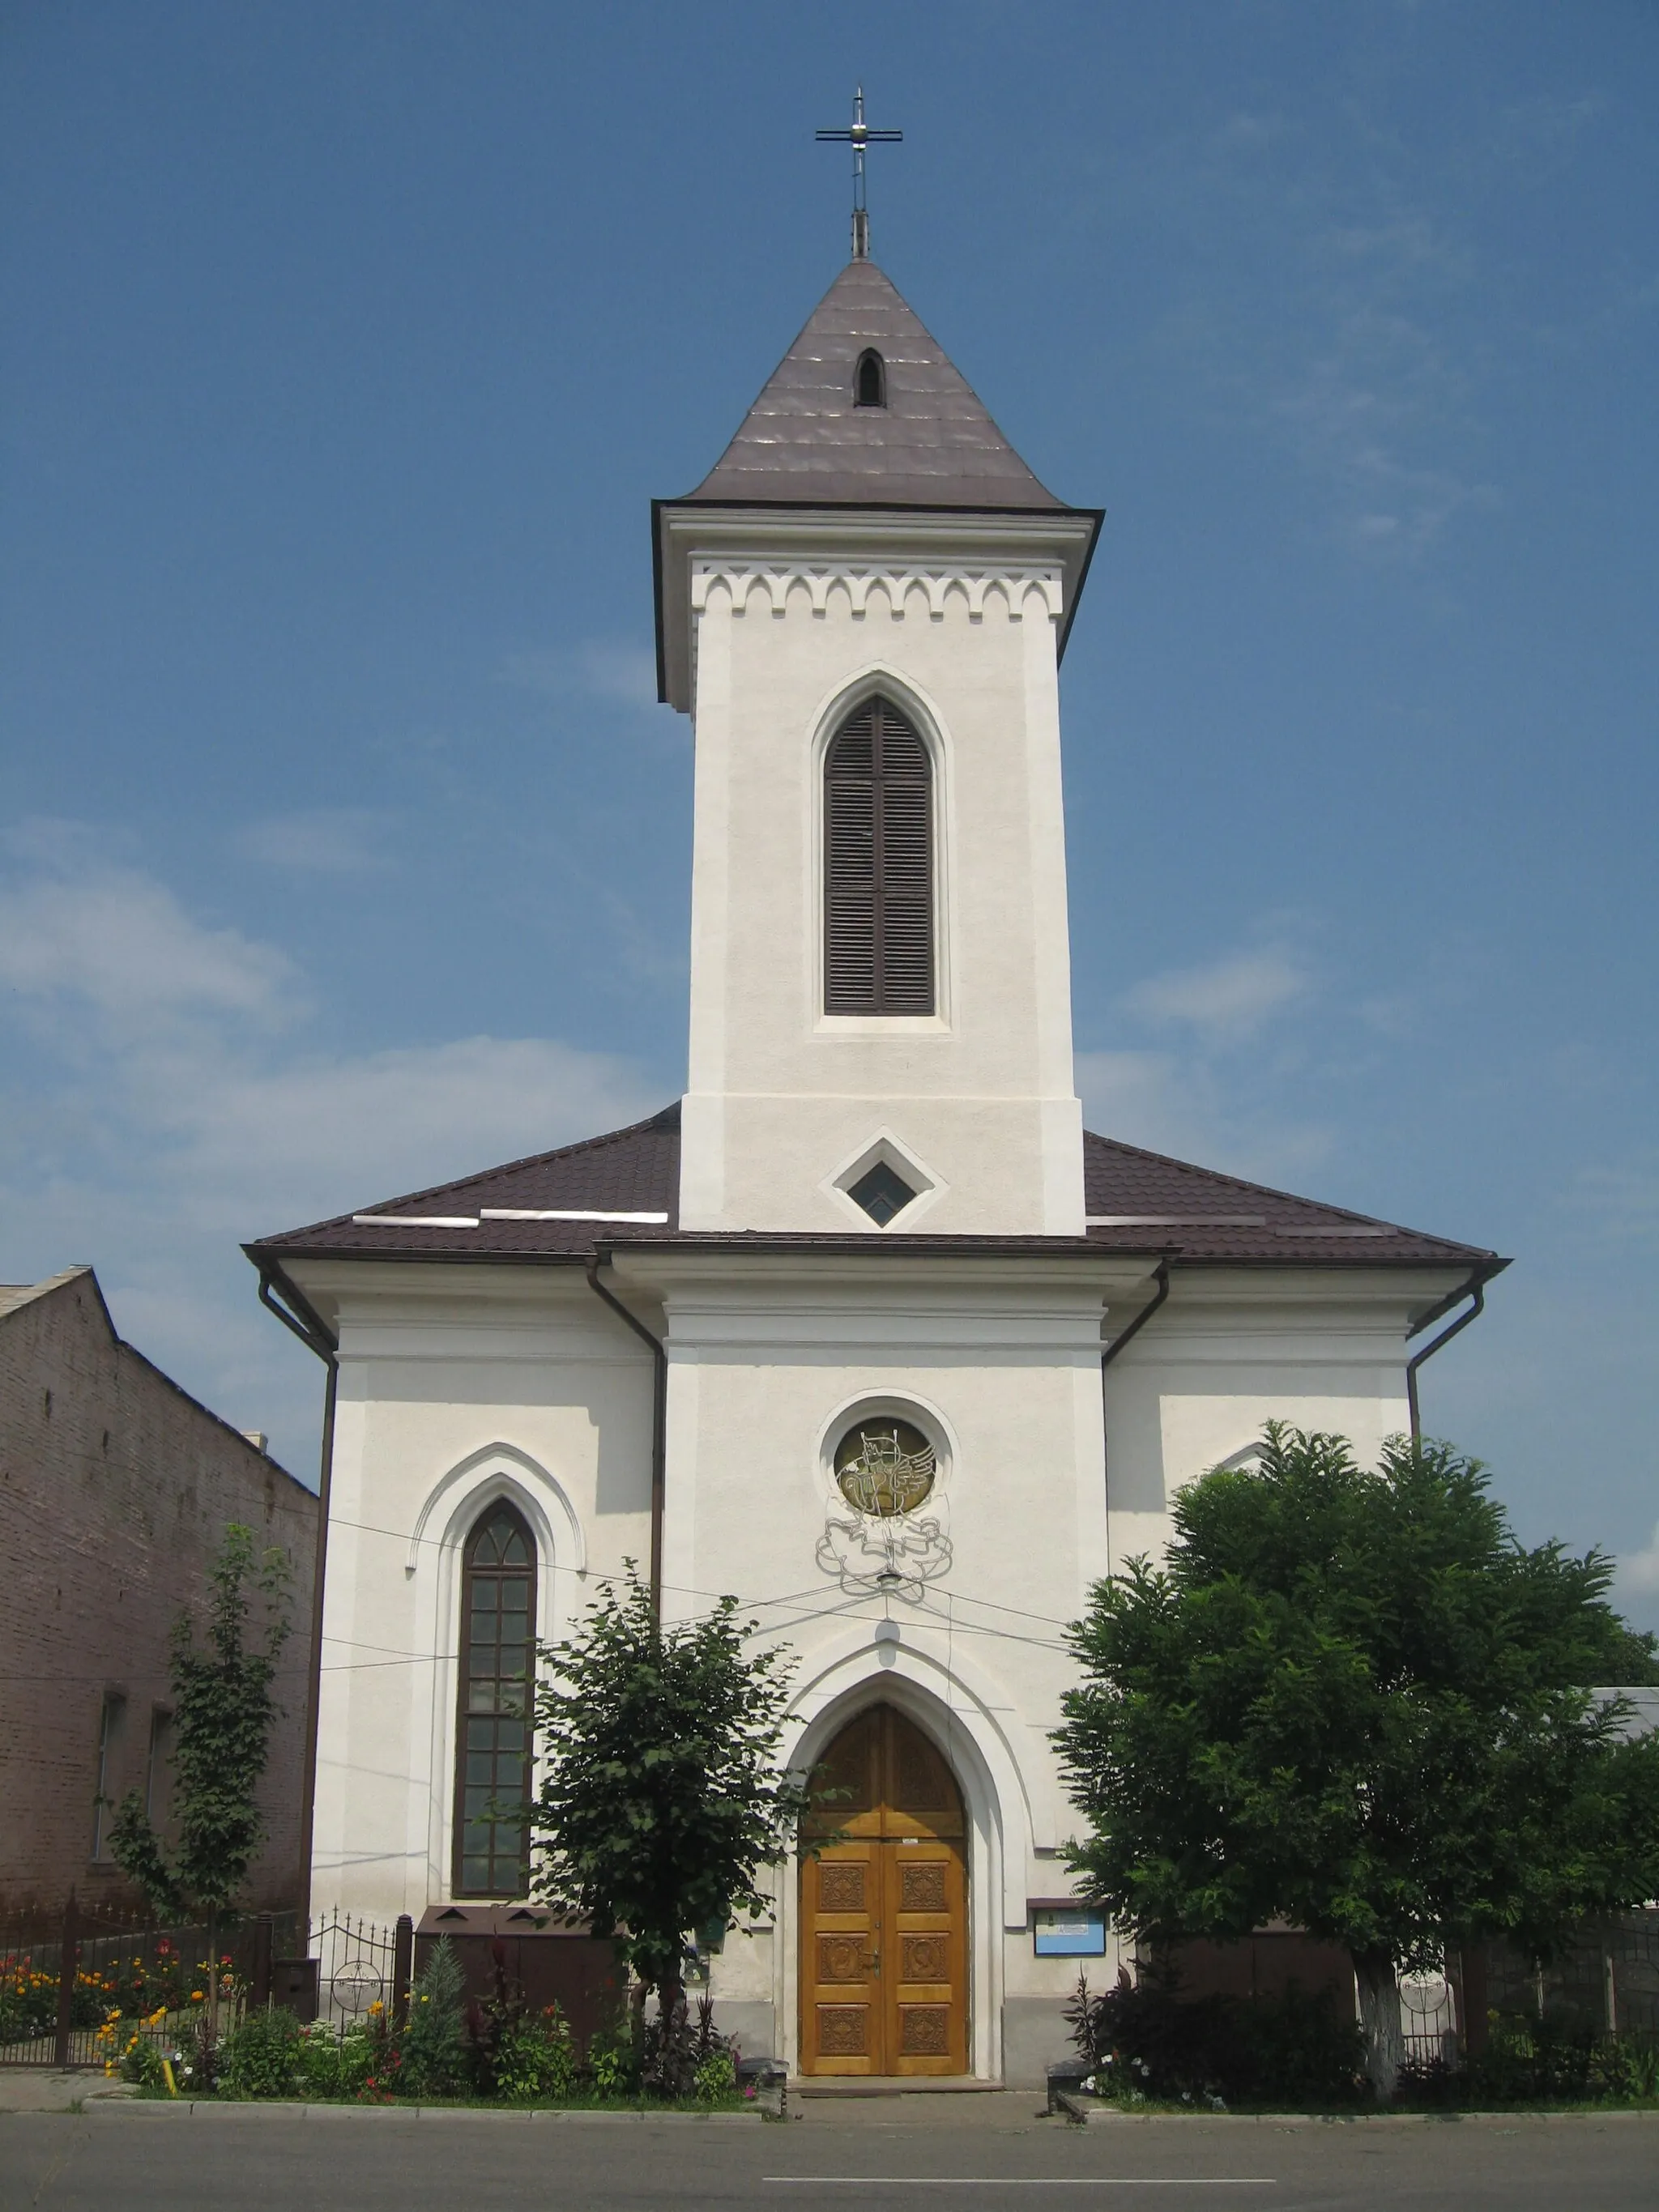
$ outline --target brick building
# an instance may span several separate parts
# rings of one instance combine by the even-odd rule
[[[84,1903],[120,1908],[138,1900],[108,1856],[109,1807],[131,1788],[143,1790],[165,1835],[169,1780],[169,1632],[182,1607],[199,1607],[228,1522],[246,1524],[259,1547],[281,1547],[293,1561],[294,1625],[277,1690],[281,1706],[261,1796],[268,1834],[249,1886],[249,1902],[272,1908],[297,1901],[317,1498],[259,1447],[210,1412],[117,1335],[92,1268],[78,1266],[34,1285],[0,1287],[0,1913],[60,1906],[72,1885]]]

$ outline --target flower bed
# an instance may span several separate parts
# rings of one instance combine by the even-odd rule
[[[738,2050],[714,2029],[706,1998],[691,2015],[682,2002],[668,2022],[629,2011],[579,2047],[557,2005],[532,2011],[500,1969],[494,1996],[469,2002],[452,1948],[441,1942],[410,1992],[407,2020],[399,2027],[379,2000],[342,2033],[323,2022],[306,2026],[281,2008],[252,2009],[234,1984],[223,1992],[219,2033],[214,2033],[197,1990],[191,2008],[175,2011],[162,2006],[136,2018],[112,2006],[103,2027],[106,2067],[149,2094],[380,2105],[451,2103],[489,2106],[719,2110],[738,2111],[762,2101],[764,2092],[739,2081]]]

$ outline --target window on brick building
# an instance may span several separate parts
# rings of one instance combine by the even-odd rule
[[[171,1709],[157,1705],[152,1709],[145,1781],[145,1815],[157,1833],[165,1833],[171,1809],[173,1717]]]
[[[96,1771],[90,1856],[94,1863],[107,1860],[108,1841],[119,1778],[119,1753],[125,1726],[127,1698],[118,1690],[106,1690],[101,1705],[97,1747]]]
[[[463,1556],[460,1680],[455,1804],[453,1888],[456,1897],[523,1898],[528,1883],[527,1836],[522,1823],[500,1816],[505,1809],[528,1802],[531,1778],[531,1699],[536,1595],[535,1547],[527,1524],[514,1508],[501,1501],[489,1508],[469,1538]]]

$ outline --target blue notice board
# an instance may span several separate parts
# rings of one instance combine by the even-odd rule
[[[1100,1912],[1085,1908],[1069,1911],[1040,1909],[1034,1915],[1034,1948],[1037,1956],[1083,1957],[1104,1955],[1106,1946],[1105,1919]]]

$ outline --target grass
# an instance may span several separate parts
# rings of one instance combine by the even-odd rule
[[[451,2109],[501,2112],[538,2111],[586,2111],[647,2114],[679,2113],[695,2116],[749,2112],[757,2109],[756,2100],[736,2095],[710,2104],[691,2100],[672,2101],[641,2097],[629,2099],[591,2095],[516,2100],[484,2097],[421,2097],[373,2099],[301,2094],[283,2098],[247,2096],[219,2091],[204,2094],[185,2089],[176,2101],[163,2087],[143,2086],[136,2092],[139,2100],[269,2104],[272,2106],[332,2105],[392,2110]]]

